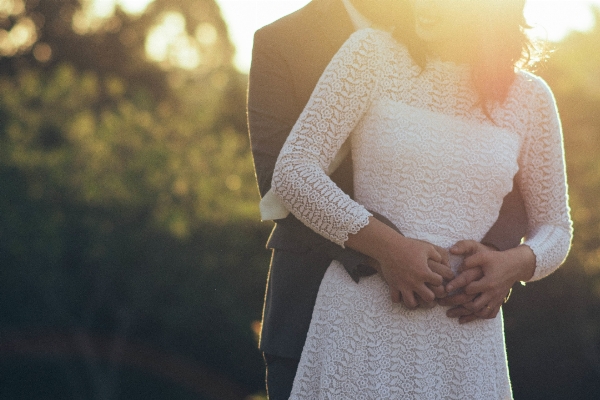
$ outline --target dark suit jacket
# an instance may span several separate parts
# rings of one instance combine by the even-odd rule
[[[320,76],[329,62],[354,29],[341,0],[314,0],[303,8],[257,31],[254,38],[253,56],[249,78],[248,113],[250,136],[260,194],[264,195],[270,188],[274,166],[284,142],[307,102]],[[300,358],[320,282],[331,260],[350,261],[343,264],[353,278],[357,279],[357,265],[361,255],[343,249],[315,233],[291,215],[277,222],[267,245],[274,250],[266,293],[260,349],[268,353],[285,357]],[[525,213],[519,193],[512,194],[506,197],[499,229],[492,229],[486,240],[500,249],[504,249],[516,246],[524,234]],[[343,190],[352,195],[352,163],[349,157],[331,177]]]

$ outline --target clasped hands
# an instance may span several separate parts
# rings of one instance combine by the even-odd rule
[[[535,255],[529,246],[523,245],[504,251],[496,251],[478,242],[471,240],[460,241],[447,250],[424,241],[406,237],[376,218],[369,216],[369,223],[355,234],[349,234],[346,245],[370,257],[390,289],[392,301],[401,302],[408,308],[415,308],[420,305],[430,307],[438,304],[452,307],[446,312],[449,317],[458,319],[461,324],[480,318],[495,318],[514,282],[530,280],[535,270]],[[456,277],[449,266],[450,254],[465,257]]]
[[[388,260],[379,261],[378,269],[389,286],[392,301],[401,302],[409,309],[420,307],[430,308],[436,305],[449,306],[447,317],[457,318],[461,324],[480,319],[488,319],[495,318],[506,299],[514,283],[522,278],[530,278],[526,271],[532,270],[531,265],[535,266],[535,257],[528,247],[513,249],[501,252],[473,240],[465,240],[457,243],[448,250],[421,240],[405,238],[397,248],[398,252],[404,255],[404,262],[399,263]],[[455,276],[449,265],[450,254],[465,257]]]

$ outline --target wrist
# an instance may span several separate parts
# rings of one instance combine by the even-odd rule
[[[405,256],[405,250],[411,239],[407,238],[404,236],[393,231],[382,240],[383,248],[382,247],[381,257],[378,261],[383,264],[388,264],[394,260],[403,259]]]
[[[403,247],[403,241],[409,240],[396,231],[382,222],[373,217],[369,217],[369,224],[362,228],[358,233],[349,235],[346,245],[376,260],[380,265],[385,264],[390,260],[395,259],[395,254],[399,247]]]
[[[496,246],[493,244],[489,242],[482,241],[481,244],[487,248],[488,250],[493,251],[500,251],[500,249]]]
[[[526,282],[530,280],[533,276],[535,271],[536,263],[536,258],[534,253],[530,247],[526,245],[520,245],[515,248],[508,250],[514,257],[515,261],[516,281]]]

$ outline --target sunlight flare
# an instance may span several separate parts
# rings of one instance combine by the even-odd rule
[[[142,14],[146,9],[154,0],[84,0],[84,3],[95,16],[99,18],[105,18],[113,14],[116,7],[120,7],[125,12],[131,14]]]
[[[230,36],[237,50],[235,58],[235,64],[240,71],[247,72],[250,66],[253,34],[257,29],[278,19],[308,4],[311,0],[216,0],[228,25]],[[590,11],[592,5],[600,6],[600,0],[528,0],[525,12],[529,23],[534,26],[533,36],[554,41],[559,41],[571,30],[585,31],[591,28],[593,24],[593,17]]]
[[[177,12],[168,12],[163,17],[160,23],[154,26],[147,35],[145,48],[146,53],[151,60],[161,63],[166,62],[171,65],[179,66],[179,67],[190,70],[197,68],[201,62],[201,55],[193,38],[187,35],[186,30],[186,22],[184,16]]]

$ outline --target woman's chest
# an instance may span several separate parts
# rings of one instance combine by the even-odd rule
[[[501,128],[490,123],[485,123],[415,107],[401,102],[388,99],[376,101],[364,116],[352,137],[353,158],[356,172],[380,172],[389,177],[389,182],[405,182],[407,177],[420,183],[464,185],[465,179],[471,184],[489,186],[489,181],[493,181],[499,195],[511,190],[513,177],[518,170],[518,160],[521,138],[518,133],[506,128]]]

